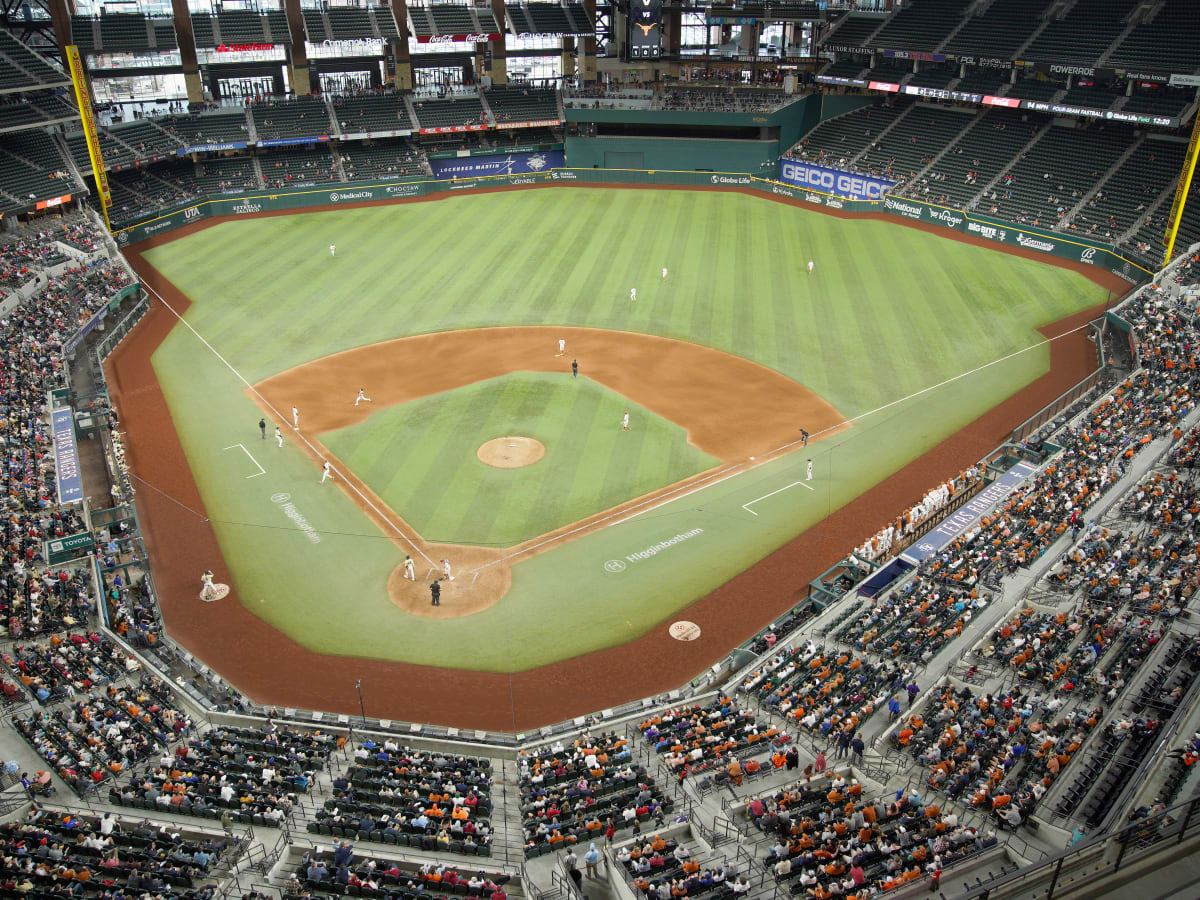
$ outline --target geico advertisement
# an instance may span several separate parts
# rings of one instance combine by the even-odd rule
[[[781,166],[781,181],[788,184],[822,191],[850,199],[863,200],[881,200],[895,182],[862,176],[838,170],[806,163],[784,160]]]

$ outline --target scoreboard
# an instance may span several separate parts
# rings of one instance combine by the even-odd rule
[[[662,53],[662,0],[630,0],[630,10],[628,18],[629,33],[627,42],[629,57],[633,59],[646,58],[660,58]]]

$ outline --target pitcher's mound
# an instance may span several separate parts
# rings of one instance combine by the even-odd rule
[[[533,438],[510,436],[506,436],[487,441],[478,448],[477,453],[478,458],[487,465],[502,468],[516,468],[530,465],[538,461],[545,455],[546,449],[541,442]]]

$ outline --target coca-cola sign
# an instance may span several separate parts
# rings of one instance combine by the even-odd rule
[[[501,40],[502,35],[498,33],[468,33],[461,34],[416,35],[418,42],[436,44],[466,42],[477,43]]]

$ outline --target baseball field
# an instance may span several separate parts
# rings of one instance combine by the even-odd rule
[[[163,602],[185,645],[232,614],[269,624],[251,644],[260,655],[316,654],[373,672],[471,672],[515,676],[634,642],[689,614],[686,609],[805,532],[819,538],[835,513],[1044,376],[1060,343],[1080,347],[1079,314],[1105,303],[1107,289],[1077,272],[883,221],[844,219],[736,192],[570,188],[467,194],[444,200],[230,220],[144,244],[138,262],[168,308],[155,309],[154,410],[177,436],[159,447],[144,438],[131,376],[115,363],[118,403],[129,401],[130,452],[144,499],[214,534],[221,559],[206,563],[234,588],[225,605],[193,603],[188,572]],[[697,643],[710,660],[772,617],[748,585],[738,629],[703,629]],[[257,688],[235,670],[229,676],[253,696],[298,703],[285,689]],[[431,607],[429,586],[445,559],[454,576]],[[863,539],[899,510],[889,507],[855,532]],[[988,434],[961,451],[981,456],[996,444]],[[189,484],[173,484],[170,465],[190,471]],[[405,555],[414,559],[415,582],[402,577]],[[906,486],[909,503],[933,482]],[[677,644],[668,641],[654,651],[670,658]]]

